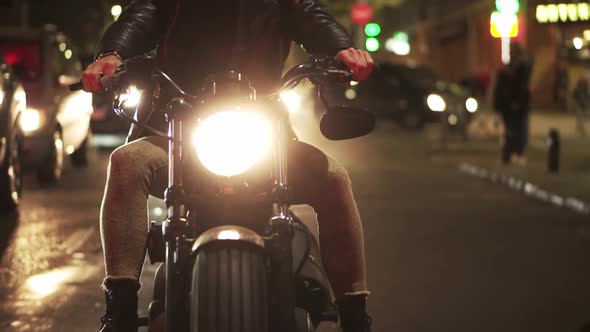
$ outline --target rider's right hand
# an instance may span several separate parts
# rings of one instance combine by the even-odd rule
[[[102,90],[102,87],[100,81],[100,75],[107,76],[114,74],[117,68],[123,64],[122,60],[118,57],[114,55],[109,55],[95,61],[94,63],[90,64],[83,74],[82,80],[85,91],[90,92],[98,92]]]

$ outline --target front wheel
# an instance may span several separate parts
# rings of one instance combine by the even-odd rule
[[[266,258],[263,252],[260,248],[247,243],[229,243],[222,241],[216,243],[212,243],[199,250],[194,266],[191,296],[191,332],[225,331],[230,332],[269,332],[269,309]]]
[[[20,152],[20,145],[17,136],[14,136],[6,142],[7,145],[4,160],[0,161],[0,211],[6,212],[15,210],[19,202],[22,191],[22,162]]]

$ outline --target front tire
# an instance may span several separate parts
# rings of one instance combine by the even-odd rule
[[[14,135],[11,139],[7,140],[6,153],[3,161],[0,161],[0,211],[5,212],[9,212],[13,211],[17,208],[22,192],[22,163],[20,151],[20,146],[18,138]]]
[[[57,127],[52,136],[52,140],[49,149],[48,159],[39,166],[37,174],[39,182],[42,184],[49,184],[49,185],[58,183],[62,176],[64,161],[64,145],[61,131]]]
[[[193,278],[191,296],[191,332],[225,331],[230,332],[269,332],[269,308],[266,258],[262,249],[248,243],[220,241],[208,245],[200,249],[196,257],[193,273]]]

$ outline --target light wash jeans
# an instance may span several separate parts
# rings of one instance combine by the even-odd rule
[[[167,185],[168,140],[161,137],[151,136],[136,140],[118,148],[111,155],[108,170],[108,176],[100,215],[102,241],[106,268],[106,280],[127,279],[139,280],[145,256],[145,247],[148,231],[148,222],[147,200],[149,195],[162,197]],[[312,205],[318,216],[322,257],[324,267],[332,285],[336,298],[348,293],[367,293],[365,269],[363,232],[360,217],[352,192],[350,179],[345,169],[334,160],[312,146],[299,142],[293,142],[289,148],[289,154],[292,158],[289,176],[291,183],[295,189],[295,198],[299,203]]]

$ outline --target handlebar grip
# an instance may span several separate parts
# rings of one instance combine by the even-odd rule
[[[76,91],[80,91],[84,89],[83,83],[82,82],[78,82],[78,83],[73,84],[69,86],[69,91],[75,92]]]

